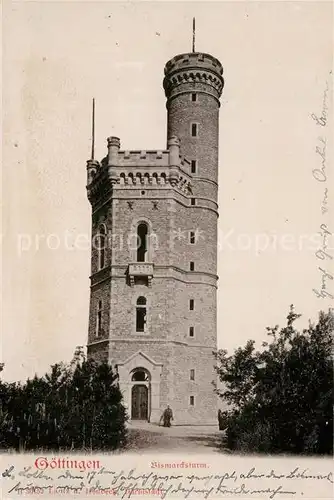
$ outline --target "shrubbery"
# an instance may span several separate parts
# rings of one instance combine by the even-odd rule
[[[228,356],[226,351],[220,350],[217,354],[217,372],[225,390],[216,392],[233,408],[226,413],[227,422],[227,443],[230,448],[247,452],[333,454],[333,374],[332,341],[334,326],[334,316],[331,310],[327,313],[320,312],[318,323],[300,332],[294,328],[294,323],[299,317],[291,307],[285,328],[266,328],[271,341],[263,343],[262,351],[256,351],[254,341],[248,341],[245,347],[237,349],[233,356]]]
[[[8,448],[18,450],[32,450],[36,449],[55,450],[114,450],[126,444],[126,413],[122,401],[122,396],[118,386],[117,376],[108,363],[96,363],[91,360],[86,360],[80,348],[75,354],[73,361],[67,365],[62,363],[51,366],[51,372],[40,378],[36,376],[31,380],[27,380],[25,384],[0,382],[0,449]]]

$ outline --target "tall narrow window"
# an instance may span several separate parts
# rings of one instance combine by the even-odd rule
[[[99,232],[98,243],[98,254],[99,270],[103,269],[105,265],[105,254],[106,234],[106,229],[104,225],[103,224],[100,228]]]
[[[190,299],[189,304],[189,308],[190,310],[194,310],[194,299]]]
[[[191,260],[190,265],[190,271],[194,271],[195,267],[194,261],[193,263]]]
[[[194,337],[194,327],[192,326],[190,327],[189,328],[189,335],[190,337]]]
[[[96,336],[99,336],[102,332],[102,302],[103,301],[99,300],[97,309],[96,328]]]
[[[192,369],[190,371],[190,380],[194,381],[195,379],[195,371],[196,370]]]
[[[194,231],[190,231],[189,235],[190,241],[191,244],[195,244],[196,240],[195,236],[195,232]]]
[[[197,100],[197,93],[193,93],[192,92],[191,97],[192,102],[196,102]]]
[[[197,160],[191,160],[191,173],[196,173],[197,169]]]
[[[145,262],[147,259],[147,243],[148,227],[146,223],[141,223],[138,225],[137,232],[137,262]]]
[[[197,137],[198,135],[198,124],[196,123],[192,123],[191,126],[191,136],[193,137]]]
[[[191,198],[191,204],[193,207],[196,203],[196,199],[195,198]]]
[[[136,310],[136,332],[141,333],[145,332],[146,330],[146,314],[147,316],[146,302],[147,302],[145,297],[139,297],[137,301]]]
[[[190,396],[190,406],[194,406],[194,396]]]

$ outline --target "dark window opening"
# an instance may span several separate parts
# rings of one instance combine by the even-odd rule
[[[197,123],[192,123],[191,128],[191,133],[192,137],[197,137],[198,133],[198,130]]]
[[[192,369],[190,371],[190,380],[194,381],[195,379],[195,371],[196,370]]]
[[[148,229],[147,224],[143,223],[138,224],[137,233],[137,262],[144,262],[146,261],[147,251],[147,239]]]
[[[100,229],[99,233],[98,242],[99,262],[99,269],[100,269],[104,268],[105,264],[105,245],[106,235],[106,231],[104,226],[103,225]]]
[[[190,231],[190,242],[191,244],[195,244],[196,240],[195,239],[195,233],[194,231]]]
[[[191,96],[191,100],[194,102],[198,101],[197,100],[197,93],[192,93]]]
[[[194,271],[195,267],[194,262],[190,262],[190,271]]]
[[[100,299],[98,303],[97,315],[96,330],[96,334],[97,336],[101,334],[102,328],[102,302]]]
[[[190,299],[189,304],[189,308],[190,310],[194,310],[194,299]]]
[[[149,379],[149,377],[145,370],[138,370],[134,372],[131,379],[133,381],[148,381]]]
[[[134,284],[137,285],[143,285],[147,286],[147,277],[138,276],[134,276]]]
[[[192,325],[189,329],[189,335],[190,337],[194,337],[194,328]]]
[[[191,173],[196,173],[197,165],[197,160],[191,160]]]
[[[191,204],[193,207],[196,203],[196,199],[195,198],[191,198]]]
[[[146,298],[144,297],[139,297],[137,301],[136,312],[136,332],[140,333],[145,332],[146,328],[146,316],[147,312],[146,307]]]
[[[194,406],[194,396],[190,396],[190,405],[193,406]]]

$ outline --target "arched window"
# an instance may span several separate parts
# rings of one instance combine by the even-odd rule
[[[102,310],[103,306],[102,305],[102,300],[99,300],[97,309],[96,326],[96,336],[99,336],[102,332]]]
[[[148,227],[146,223],[142,222],[138,224],[137,229],[137,262],[145,262],[147,259],[147,245]]]
[[[136,332],[141,333],[145,332],[146,330],[146,319],[147,311],[146,304],[147,302],[145,297],[140,297],[137,299],[136,310]]]
[[[149,381],[150,379],[150,377],[148,373],[145,369],[141,368],[139,368],[135,370],[132,375],[131,381],[138,382],[145,381]]]
[[[98,247],[98,260],[99,270],[103,269],[105,265],[105,256],[106,236],[106,229],[104,225],[101,225],[100,230],[99,228]]]

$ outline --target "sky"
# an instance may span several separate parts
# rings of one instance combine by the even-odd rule
[[[330,232],[334,231],[331,163],[333,152],[331,136],[333,18],[332,2],[73,2],[4,2],[3,69],[2,268],[1,361],[5,363],[3,378],[8,381],[23,380],[37,373],[42,375],[54,362],[70,360],[76,345],[86,345],[88,322],[90,258],[89,245],[74,245],[78,234],[90,239],[90,206],[86,196],[86,160],[90,157],[91,101],[96,98],[96,157],[100,159],[106,154],[106,138],[111,135],[120,136],[122,149],[166,149],[166,109],[162,84],[164,63],[176,54],[191,51],[192,17],[196,16],[196,49],[214,55],[223,63],[225,84],[220,115],[218,290],[218,346],[231,352],[253,337],[259,346],[266,337],[266,327],[284,323],[290,304],[303,315],[296,325],[302,328],[317,318],[318,310],[332,307],[334,292],[333,267],[334,243]],[[313,290],[321,291],[322,279],[325,283],[326,297],[318,297]]]

